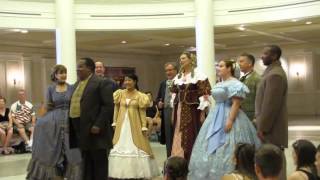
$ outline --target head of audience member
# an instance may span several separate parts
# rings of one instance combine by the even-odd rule
[[[166,161],[164,165],[164,178],[167,180],[185,180],[187,179],[188,171],[188,164],[186,160],[184,158],[176,156],[172,156],[174,157],[169,157]]]
[[[282,51],[280,47],[276,45],[269,45],[264,47],[263,52],[261,58],[262,59],[265,66],[268,66],[277,61],[279,61],[282,53]]]
[[[128,90],[130,91],[135,90],[139,90],[138,85],[138,79],[137,75],[133,74],[128,74],[130,75],[125,75],[124,83],[124,87]]]
[[[233,60],[221,60],[218,65],[217,70],[218,71],[218,75],[222,80],[226,80],[231,77],[234,77],[235,76],[235,72],[236,64]]]
[[[255,171],[257,176],[259,180],[264,180],[268,179],[273,180],[278,180],[279,178],[280,173],[282,169],[283,163],[282,151],[277,146],[270,144],[264,144],[256,151],[255,158]]]
[[[26,100],[26,96],[25,91],[24,89],[20,89],[18,92],[18,99],[20,103],[24,104]]]
[[[251,72],[253,70],[255,62],[255,59],[253,55],[246,53],[244,53],[240,55],[238,59],[238,62],[241,72],[246,73],[244,74]]]
[[[79,80],[82,80],[80,81],[87,79],[90,75],[94,73],[95,69],[95,64],[93,60],[94,59],[88,58],[83,58],[81,59],[80,59],[77,65],[77,73]]]
[[[51,81],[55,82],[59,84],[63,84],[66,83],[67,75],[67,70],[65,66],[63,65],[57,64],[59,65],[55,65],[52,70],[51,77]]]
[[[317,149],[316,158],[315,156],[316,162],[315,160],[315,165],[317,169],[318,175],[319,178],[320,176],[320,145],[318,145]]]
[[[192,71],[197,66],[197,62],[196,55],[190,52],[186,51],[187,52],[183,52],[180,56],[180,64],[181,68],[180,68],[182,72],[188,71]]]
[[[171,80],[176,76],[178,69],[176,63],[173,62],[169,62],[165,64],[164,67],[167,78],[167,79]]]
[[[296,170],[300,170],[299,169],[304,167],[305,168],[307,167],[311,169],[312,171],[312,173],[316,174],[316,170],[314,164],[315,163],[317,150],[314,144],[311,142],[310,141],[301,139],[296,141],[292,144],[293,150],[292,154],[294,162],[296,166]]]
[[[98,61],[96,62],[95,63],[95,74],[100,77],[104,77],[105,75],[105,68],[103,62],[99,61]]]
[[[254,167],[254,166],[255,146],[250,144],[244,143],[241,143],[237,144],[234,154],[235,167],[235,171],[240,174],[245,175],[252,178],[256,177]]]
[[[6,107],[6,99],[4,97],[0,96],[0,109],[5,109]]]

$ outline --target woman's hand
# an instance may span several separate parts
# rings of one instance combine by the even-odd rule
[[[233,120],[232,122],[229,118],[226,122],[225,127],[224,129],[226,133],[229,133],[231,131],[233,124]]]

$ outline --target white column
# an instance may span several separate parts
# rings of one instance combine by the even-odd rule
[[[74,1],[72,0],[56,0],[56,54],[57,64],[62,64],[66,66],[68,71],[68,80],[66,80],[70,83],[74,83],[77,79],[76,70],[76,45],[75,32],[73,12]]]
[[[195,20],[196,38],[197,64],[199,69],[207,75],[212,87],[215,83],[216,75],[215,69],[214,46],[214,41],[213,14],[213,4],[212,0],[195,0],[195,9],[196,15]]]

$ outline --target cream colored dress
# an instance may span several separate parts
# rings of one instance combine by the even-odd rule
[[[145,110],[149,103],[148,97],[144,94],[138,91],[135,92],[135,96],[131,99],[125,97],[125,90],[119,90],[114,93],[115,109],[113,126],[115,126],[115,135],[113,140],[114,148],[110,151],[109,160],[109,177],[114,178],[119,178],[123,179],[136,178],[151,179],[151,178],[159,175],[159,170],[156,162],[153,156],[151,148],[147,138],[143,135],[142,131],[147,130],[146,127]]]

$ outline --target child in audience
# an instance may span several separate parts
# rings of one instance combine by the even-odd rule
[[[288,178],[288,180],[318,180],[316,168],[314,164],[316,159],[315,158],[317,150],[313,143],[307,140],[297,140],[297,141],[293,143],[292,148],[293,146],[293,154],[292,152],[294,162],[296,166],[296,171],[291,174]]]
[[[227,174],[222,177],[222,180],[252,180],[256,179],[256,177],[254,169],[254,160],[255,150],[255,146],[247,143],[238,143],[236,147],[234,154],[235,170],[235,171],[229,174]]]
[[[166,160],[163,171],[164,173],[164,180],[187,180],[188,170],[188,164],[186,160],[184,158],[176,156],[172,156],[174,157],[170,157]]]
[[[257,151],[255,155],[255,171],[258,178],[258,180],[280,180],[279,177],[282,167],[284,158],[282,156],[282,152],[277,146],[270,144],[263,144]]]
[[[319,176],[320,178],[320,145],[318,145],[317,150],[316,156],[315,159],[316,159],[315,164],[317,169],[318,179],[320,179]]]

